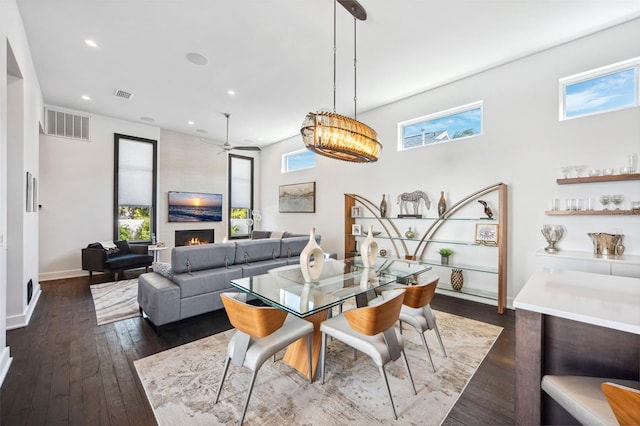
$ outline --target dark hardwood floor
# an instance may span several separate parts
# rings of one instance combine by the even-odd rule
[[[13,362],[0,391],[0,425],[154,425],[155,419],[133,365],[134,360],[231,328],[223,310],[182,321],[161,328],[159,334],[141,317],[96,327],[95,313],[87,277],[41,283],[42,294],[28,327],[6,332]],[[436,309],[502,326],[504,330],[445,421],[444,425],[514,424],[514,392],[515,318],[513,310],[498,316],[494,307],[443,296],[437,294],[431,305]],[[94,283],[109,279],[94,276]],[[136,272],[128,272],[126,278],[135,277]]]

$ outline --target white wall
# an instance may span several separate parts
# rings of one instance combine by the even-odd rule
[[[174,230],[201,229],[214,229],[215,241],[220,243],[227,234],[228,206],[228,189],[227,168],[228,157],[226,153],[222,152],[222,148],[204,141],[200,138],[170,131],[162,130],[161,137],[159,187],[159,196],[158,200],[160,233],[157,237],[170,248],[174,246]],[[190,222],[184,223],[168,222],[168,191],[202,192],[207,193],[218,193],[223,194],[223,222]],[[170,250],[166,250],[160,253],[160,261],[170,262]]]
[[[38,128],[42,112],[42,97],[19,12],[14,0],[0,0],[0,277],[0,361],[0,384],[4,378],[11,360],[6,342],[6,328],[18,322],[26,322],[35,305],[39,288],[37,275],[38,253],[37,226],[38,220],[37,214],[24,212],[25,175],[28,170],[38,177]],[[26,303],[26,281],[30,278],[34,279],[34,297],[28,307]],[[8,78],[8,74],[18,74],[21,78]],[[10,62],[8,45],[14,55]],[[10,117],[17,121],[9,123]],[[9,229],[17,232],[9,233]]]
[[[639,181],[557,186],[561,166],[583,164],[596,168],[625,166],[628,153],[640,152],[640,110],[635,108],[560,122],[558,118],[558,78],[640,56],[640,44],[631,41],[640,39],[640,18],[628,23],[451,83],[357,116],[376,130],[385,147],[377,163],[367,165],[346,163],[317,156],[316,169],[283,174],[274,172],[280,169],[281,154],[303,147],[299,135],[263,150],[260,187],[263,218],[262,229],[284,229],[305,233],[313,225],[321,235],[325,251],[343,252],[343,193],[357,193],[379,203],[383,193],[391,194],[392,216],[397,214],[395,199],[399,193],[421,189],[428,193],[433,202],[438,200],[441,189],[446,191],[449,202],[454,202],[479,189],[501,181],[509,185],[509,226],[508,291],[509,305],[535,268],[535,251],[547,245],[540,232],[543,223],[558,223],[566,226],[567,234],[559,244],[560,249],[589,251],[593,248],[586,232],[623,232],[627,254],[640,254],[640,223],[637,216],[583,216],[551,217],[544,214],[549,208],[551,198],[596,197],[603,194],[620,193],[625,195],[627,210],[629,200],[640,200]],[[402,121],[473,102],[484,100],[484,134],[479,137],[401,152],[397,151],[397,123]],[[315,214],[278,214],[278,185],[307,181],[317,181],[317,209]],[[433,217],[436,211],[435,202],[428,214]]]
[[[91,115],[91,142],[41,134],[40,141],[40,182],[39,197],[42,207],[39,213],[40,219],[40,258],[39,268],[41,280],[87,275],[81,268],[81,250],[91,242],[113,240],[114,158],[114,133],[156,140],[160,140],[160,131],[157,127],[115,119],[97,115]]]

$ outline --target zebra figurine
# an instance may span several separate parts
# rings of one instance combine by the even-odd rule
[[[418,216],[420,200],[424,200],[427,210],[429,209],[431,204],[430,200],[425,192],[417,190],[410,193],[403,193],[398,196],[397,203],[400,204],[400,214],[402,214],[403,210],[409,215],[407,204],[410,203],[413,205],[413,214]]]

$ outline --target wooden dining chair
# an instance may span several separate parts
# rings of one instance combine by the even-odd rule
[[[541,382],[541,389],[568,413],[581,424],[588,425],[614,425],[618,423],[625,425],[640,425],[640,392],[635,389],[640,388],[640,382],[633,380],[625,380],[599,377],[564,375],[544,375]]]
[[[425,333],[430,330],[434,331],[445,357],[447,356],[437,324],[435,315],[431,309],[430,304],[434,296],[437,285],[439,281],[439,277],[435,276],[428,282],[412,286],[405,287],[406,291],[402,308],[399,316],[400,326],[400,331],[402,334],[403,322],[411,325],[419,334],[426,352],[433,368],[434,372],[436,371],[434,363],[425,337]]]
[[[376,305],[352,309],[321,323],[320,330],[322,334],[321,363],[322,368],[321,381],[324,385],[327,336],[330,336],[368,355],[377,365],[386,386],[394,417],[397,421],[397,416],[384,366],[388,363],[402,357],[415,394],[416,392],[408,362],[404,352],[403,339],[394,326],[398,320],[405,292],[405,289],[395,289],[386,293],[384,301]]]
[[[227,349],[227,356],[222,377],[216,394],[215,403],[218,401],[230,363],[238,366],[247,368],[253,372],[240,421],[241,425],[245,417],[248,405],[257,374],[264,362],[279,351],[303,337],[307,336],[307,346],[309,373],[309,379],[312,383],[311,337],[314,328],[312,323],[274,307],[254,306],[246,303],[246,293],[230,293],[221,293],[221,298],[230,321],[237,331],[229,342]]]
[[[620,425],[640,425],[640,390],[609,382],[601,383],[601,388],[606,397],[611,408]]]

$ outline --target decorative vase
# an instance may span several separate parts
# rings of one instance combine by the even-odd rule
[[[462,288],[464,283],[464,279],[462,271],[462,269],[452,269],[451,276],[451,285],[453,289],[457,291],[461,291]]]
[[[300,254],[300,266],[303,277],[306,283],[310,283],[319,281],[324,264],[324,253],[316,241],[315,234],[315,228],[311,228],[309,241]]]
[[[449,263],[449,256],[441,256],[441,264],[444,265],[448,265]]]
[[[383,194],[382,200],[380,204],[380,215],[383,219],[384,218],[387,216],[387,202],[385,198],[385,194]]]
[[[414,238],[415,234],[412,230],[410,226],[408,230],[408,231],[405,232],[405,237],[410,239]]]
[[[365,268],[370,268],[374,267],[376,262],[378,250],[378,245],[375,240],[373,236],[373,225],[369,225],[368,235],[367,236],[360,246],[360,250],[363,264]]]
[[[444,191],[441,191],[441,195],[438,204],[438,215],[441,216],[446,212],[446,207],[447,209],[446,202],[444,194]]]

